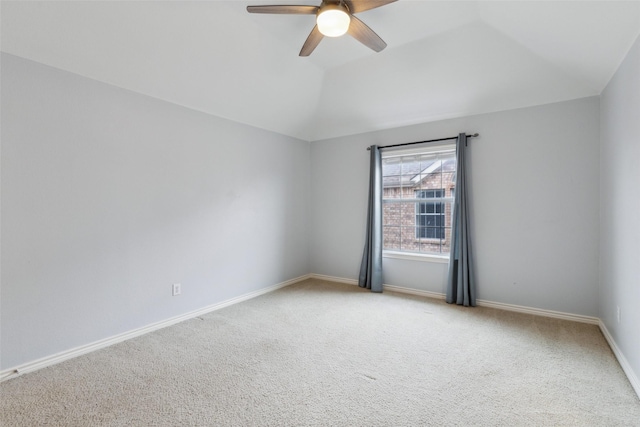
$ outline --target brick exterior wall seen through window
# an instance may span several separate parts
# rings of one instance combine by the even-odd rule
[[[450,201],[444,203],[444,238],[419,238],[427,233],[417,233],[417,201],[403,202],[393,202],[383,202],[383,250],[439,254],[449,254],[451,242],[451,231],[452,205]],[[386,167],[383,162],[383,199],[414,199],[418,197],[417,190],[444,190],[444,197],[451,198],[455,187],[455,156],[438,159],[438,167],[434,169],[433,160],[426,162],[406,166],[402,165],[399,173],[396,167]],[[431,169],[427,174],[421,174],[429,165]],[[425,202],[435,203],[426,197]],[[433,233],[429,235],[438,236],[440,233]]]

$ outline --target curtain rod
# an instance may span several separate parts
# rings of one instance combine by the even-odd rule
[[[454,140],[458,138],[458,136],[454,136],[456,137],[452,137],[436,139],[421,141],[405,143],[391,145],[383,146],[379,147],[380,149],[387,148],[403,146],[418,144],[434,142],[450,140]],[[471,135],[467,135],[467,138],[477,137],[480,135],[477,133]],[[367,150],[370,150],[370,147],[367,147]]]

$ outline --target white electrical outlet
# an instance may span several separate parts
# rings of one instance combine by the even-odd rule
[[[181,294],[181,284],[179,283],[175,283],[177,284],[173,284],[172,289],[172,296],[176,296]]]
[[[621,319],[621,313],[620,308],[621,307],[617,306],[617,322],[620,323]]]

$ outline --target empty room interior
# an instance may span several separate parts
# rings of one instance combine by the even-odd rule
[[[59,425],[331,425],[359,426],[474,425],[640,425],[640,1],[539,1],[297,0],[267,1],[1,1],[1,24],[0,151],[0,424],[8,426]]]

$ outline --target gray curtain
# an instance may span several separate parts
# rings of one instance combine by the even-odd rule
[[[360,269],[359,282],[359,286],[365,288],[369,289],[373,292],[382,292],[382,165],[380,149],[376,145],[370,146],[370,173],[369,186],[368,207],[365,246]]]
[[[466,184],[467,166],[466,156],[467,144],[466,134],[460,133],[456,144],[457,168],[452,227],[452,243],[450,255],[446,296],[446,302],[467,306],[476,306],[476,293],[472,257],[472,251],[469,222],[468,199],[468,189]]]

